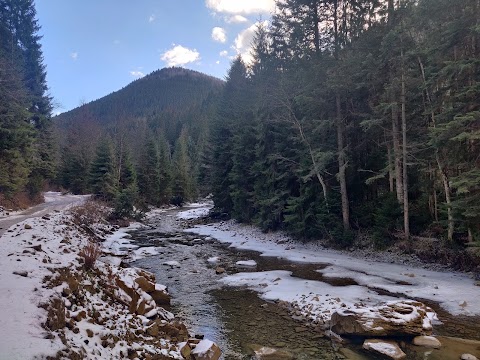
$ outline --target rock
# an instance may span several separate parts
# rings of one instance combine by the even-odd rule
[[[92,330],[90,329],[86,329],[87,336],[90,338],[92,338],[94,334]]]
[[[150,295],[153,299],[155,302],[157,306],[170,305],[171,298],[170,295],[163,291],[158,290],[154,290],[154,291],[150,293]]]
[[[81,320],[86,318],[87,316],[87,314],[85,310],[80,310],[82,311],[79,311],[77,315],[74,317],[77,322],[81,321]]]
[[[50,217],[48,215],[44,215],[43,217],[42,215],[42,219],[46,220],[50,220]]]
[[[225,269],[221,267],[217,267],[215,270],[216,274],[219,274],[217,275],[225,273]]]
[[[32,229],[32,226],[29,224],[25,224],[24,227],[24,229]]]
[[[373,308],[340,309],[333,313],[331,317],[331,329],[334,333],[342,335],[353,335],[370,337],[377,336],[399,336],[422,335],[431,335],[432,331],[431,319],[427,316],[434,313],[432,309],[422,303],[408,300],[402,301],[395,301]]]
[[[23,270],[21,271],[13,271],[13,274],[18,275],[23,277],[27,277],[28,276],[28,272]]]
[[[238,267],[253,268],[257,266],[257,264],[255,260],[248,260],[244,261],[237,261],[236,264]]]
[[[141,276],[137,278],[136,277],[135,281],[139,286],[142,290],[148,293],[155,291],[155,284],[147,280],[145,277]]]
[[[190,359],[191,357],[191,352],[192,350],[189,343],[188,342],[184,342],[184,343],[179,344],[180,353],[184,359]]]
[[[32,246],[32,248],[36,251],[42,251],[42,248],[40,244],[38,245]]]
[[[221,355],[221,351],[219,347],[213,342],[207,339],[204,339],[199,342],[191,352],[191,358],[194,360],[218,360]]]
[[[478,360],[478,358],[471,354],[470,354],[464,353],[466,354],[462,354],[460,358],[462,360]]]
[[[281,349],[281,350],[273,348],[263,346],[255,344],[248,345],[253,351],[254,355],[254,359],[259,360],[292,360],[296,357],[291,353],[285,350]]]
[[[432,336],[416,336],[413,340],[413,345],[428,347],[437,349],[441,347],[441,342],[436,338]]]
[[[153,323],[151,326],[146,329],[146,331],[150,336],[157,337],[159,334],[159,328],[157,323]]]
[[[143,299],[138,306],[137,311],[136,309],[136,314],[141,315],[145,315],[146,311],[146,303]]]
[[[115,281],[118,287],[124,291],[129,297],[133,297],[134,289],[133,289],[126,284],[123,280],[117,277],[116,276]]]
[[[406,358],[406,354],[402,351],[396,342],[387,340],[372,339],[364,340],[363,348],[367,350],[387,357],[391,359],[397,360]]]

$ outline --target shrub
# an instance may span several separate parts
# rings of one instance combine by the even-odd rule
[[[83,261],[84,268],[87,270],[93,269],[94,266],[97,260],[101,254],[101,250],[100,246],[96,243],[91,241],[89,241],[87,245],[83,248],[80,250],[79,254],[80,256]]]
[[[100,223],[104,223],[108,215],[108,208],[104,204],[97,201],[91,200],[87,200],[82,204],[71,208],[70,212],[72,215],[74,223],[79,226],[91,226]]]
[[[179,195],[174,195],[170,200],[170,204],[174,205],[175,206],[181,207],[183,205],[184,201],[183,197]]]

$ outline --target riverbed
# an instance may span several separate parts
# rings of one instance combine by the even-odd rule
[[[277,359],[375,359],[372,355],[361,351],[361,343],[353,339],[347,344],[341,345],[325,337],[321,324],[309,323],[292,313],[280,302],[262,300],[257,293],[242,287],[227,287],[220,280],[227,274],[281,270],[291,272],[291,276],[296,278],[323,282],[338,289],[353,285],[360,286],[354,278],[326,276],[320,271],[331,264],[292,261],[276,256],[261,256],[260,252],[232,247],[209,236],[183,232],[184,220],[177,218],[179,210],[168,210],[149,217],[145,227],[134,230],[130,234],[135,244],[141,247],[155,247],[157,254],[136,261],[131,264],[155,273],[158,282],[167,286],[172,298],[172,311],[185,322],[193,334],[206,337],[216,342],[223,351],[223,359],[252,359],[253,351],[262,347],[277,349]],[[478,339],[480,335],[480,324],[477,317],[452,316],[434,302],[430,301],[429,305],[436,309],[444,323],[435,325],[435,334],[445,336],[461,336],[468,339]],[[440,350],[431,350],[410,346],[402,339],[409,359],[459,359],[458,352],[469,352],[480,357],[480,342],[468,344],[441,337],[445,346]],[[251,267],[239,266],[237,261],[253,260],[256,265]],[[378,288],[378,294],[394,297],[398,295]],[[216,274],[219,267],[223,269],[224,273]]]

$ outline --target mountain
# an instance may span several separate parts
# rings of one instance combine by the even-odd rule
[[[217,97],[225,83],[220,79],[187,69],[171,67],[155,71],[142,78],[136,80],[120,90],[61,114],[54,118],[55,123],[61,128],[68,128],[72,123],[80,122],[86,118],[93,119],[102,129],[107,129],[120,120],[134,121],[140,119],[147,120],[151,128],[164,130],[166,136],[173,143],[180,133],[182,126],[186,125],[193,130],[197,126],[193,123],[204,114],[206,110]]]

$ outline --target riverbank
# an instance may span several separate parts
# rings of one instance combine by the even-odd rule
[[[429,270],[427,265],[419,268],[419,259],[401,264],[391,253],[386,257],[375,255],[364,257],[362,253],[357,254],[329,249],[314,243],[300,243],[294,241],[284,233],[263,233],[254,227],[237,223],[233,220],[205,225],[197,225],[184,231],[212,237],[237,249],[258,251],[264,256],[284,258],[298,263],[316,263],[329,264],[325,268],[317,270],[326,277],[351,279],[361,286],[378,289],[394,294],[401,294],[408,298],[427,299],[438,303],[446,310],[454,315],[480,316],[480,304],[477,300],[480,296],[480,287],[474,278],[469,274],[450,271],[442,267],[441,271]]]
[[[182,359],[181,348],[188,339],[188,331],[164,306],[169,304],[170,299],[164,286],[155,282],[155,277],[147,271],[122,266],[122,258],[104,254],[113,252],[107,239],[125,237],[124,230],[131,230],[140,224],[133,224],[127,229],[119,229],[104,220],[108,210],[94,203],[87,203],[77,207],[45,214],[41,217],[26,219],[9,228],[0,239],[0,317],[2,321],[0,332],[0,352],[2,356],[11,360],[23,360],[38,357],[50,359],[102,359],[115,358],[164,359]],[[94,240],[106,242],[107,246],[102,250]]]

